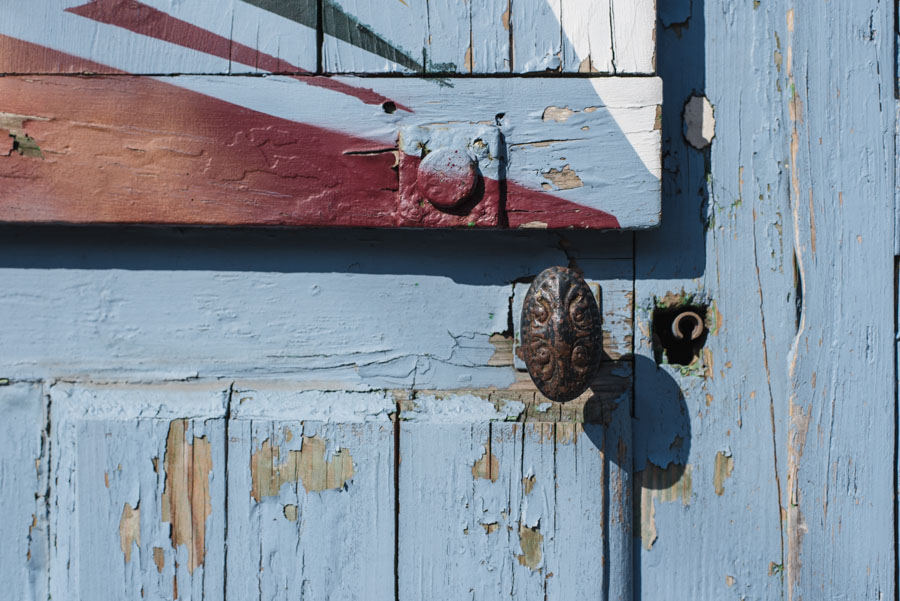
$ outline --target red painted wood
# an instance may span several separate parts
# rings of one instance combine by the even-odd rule
[[[10,149],[0,155],[0,222],[112,223],[393,227],[619,227],[614,216],[510,183],[485,178],[470,201],[457,208],[441,211],[424,201],[415,189],[415,178],[406,178],[412,188],[402,195],[399,171],[416,171],[420,158],[404,155],[394,146],[304,123],[278,118],[144,76],[58,76],[0,77],[0,127],[31,150],[23,153]],[[0,43],[18,56],[34,51],[47,65],[73,63],[78,59],[4,37]]]

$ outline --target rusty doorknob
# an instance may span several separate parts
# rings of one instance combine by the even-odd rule
[[[578,397],[588,388],[596,374],[600,363],[602,349],[601,318],[597,303],[588,285],[578,273],[568,267],[551,267],[541,272],[532,283],[524,299],[520,328],[523,357],[530,377],[540,392],[553,401],[566,402]]]

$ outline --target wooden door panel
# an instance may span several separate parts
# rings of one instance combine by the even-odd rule
[[[229,425],[228,514],[228,600],[333,599],[384,601],[394,600],[394,531],[395,527],[394,460],[393,399],[384,393],[298,391],[260,388],[234,391]]]
[[[0,549],[0,580],[4,597],[11,599],[46,599],[47,539],[46,506],[47,466],[44,456],[47,442],[43,435],[46,416],[42,384],[31,383],[11,383],[5,378],[0,387],[0,405],[3,409],[3,416],[0,420],[0,514],[0,540],[4,541]]]
[[[216,599],[224,595],[225,511],[225,410],[228,391],[220,388],[172,386],[144,387],[57,385],[51,389],[54,456],[51,471],[51,539],[50,592],[53,598],[105,600]]]
[[[614,393],[589,393],[562,411],[560,406],[524,395],[517,398],[506,395],[418,394],[415,399],[401,403],[399,475],[399,590],[401,599],[439,598],[444,599],[565,599],[578,597],[589,589],[604,599],[628,599],[630,594],[631,511],[629,422],[630,384]]]

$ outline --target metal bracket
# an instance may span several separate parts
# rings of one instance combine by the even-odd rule
[[[400,207],[398,214],[398,225],[412,225],[429,227],[478,226],[499,226],[502,212],[500,197],[505,153],[502,135],[498,127],[489,125],[465,123],[450,123],[404,127],[399,133],[398,142],[400,153],[399,165]]]

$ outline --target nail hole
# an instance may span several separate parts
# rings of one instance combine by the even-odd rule
[[[382,104],[382,107],[385,113],[390,114],[394,113],[397,107],[395,103],[391,101],[387,101]]]
[[[495,122],[497,126],[500,126],[502,121],[505,117],[505,113],[502,113],[502,112],[495,115]]]

